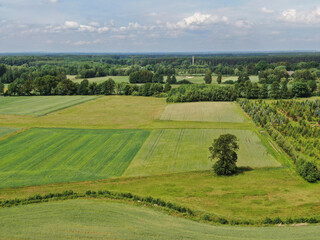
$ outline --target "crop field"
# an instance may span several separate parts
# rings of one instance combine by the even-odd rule
[[[158,239],[199,239],[222,240],[233,239],[237,240],[252,239],[277,240],[300,240],[317,240],[320,234],[320,226],[314,226],[291,228],[286,227],[282,228],[270,227],[260,228],[252,227],[253,228],[237,227],[213,226],[171,216],[146,208],[119,203],[113,203],[101,200],[69,200],[61,202],[54,202],[0,209],[1,216],[0,221],[1,228],[0,235],[0,239],[121,239],[137,239],[141,240]]]
[[[140,128],[150,124],[155,120],[159,119],[166,105],[165,99],[161,98],[140,97],[126,96],[103,96],[91,101],[64,109],[60,111],[54,112],[45,116],[37,117],[32,116],[2,115],[0,119],[0,125],[5,126],[34,127],[48,127],[81,128],[87,129],[88,128],[110,129],[121,128],[129,129],[136,128]],[[41,98],[36,98],[35,106],[41,105]]]
[[[28,97],[5,97],[0,99],[0,114],[8,114],[25,115],[40,116],[66,108],[75,105],[92,100],[97,98],[97,96],[36,96],[32,97],[26,96]]]
[[[161,116],[160,120],[190,121],[216,122],[231,122],[242,123],[247,121],[237,104],[228,102],[198,102],[194,103],[188,103],[168,104]]]
[[[238,166],[257,168],[258,167],[277,167],[282,166],[276,160],[272,153],[261,141],[255,132],[249,130],[207,129],[194,129],[166,130],[154,130],[125,172],[123,176],[140,176],[179,172],[210,170],[213,164],[208,158],[209,154],[208,148],[212,142],[213,138],[217,138],[221,134],[230,133],[235,135],[239,138],[240,148],[238,156]]]
[[[1,158],[0,167],[0,187],[10,187],[25,186],[74,181],[79,181],[100,179],[121,176],[149,134],[149,131],[137,130],[85,130],[63,129],[32,129],[21,133],[0,142],[0,154]]]
[[[0,127],[0,138],[15,132],[20,129],[17,128],[14,128]]]

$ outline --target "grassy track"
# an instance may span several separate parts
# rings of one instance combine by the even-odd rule
[[[228,102],[197,102],[195,103],[190,103],[168,104],[165,110],[161,116],[160,120],[190,121],[218,122],[231,122],[242,123],[246,121],[237,104]]]
[[[15,131],[19,130],[18,128],[14,128],[0,127],[0,138],[12,133],[17,132]]]
[[[0,234],[0,239],[137,239],[141,240],[158,239],[194,239],[227,240],[231,239],[238,240],[256,240],[260,239],[269,240],[299,240],[314,240],[319,239],[320,231],[320,226],[312,226],[291,228],[289,227],[282,228],[270,227],[260,228],[252,227],[248,228],[244,227],[237,227],[213,226],[167,215],[147,208],[99,200],[69,200],[67,201],[46,203],[8,208],[0,210],[1,215],[0,222],[1,229]]]
[[[141,128],[147,125],[151,125],[153,121],[160,118],[160,116],[166,105],[166,100],[163,98],[143,97],[125,96],[105,96],[97,99],[62,110],[42,117],[7,115],[1,115],[0,120],[0,126],[36,127],[47,127],[82,128],[86,128],[113,129],[117,128],[126,129],[130,128],[131,129]],[[42,104],[39,98],[36,104],[40,106]]]
[[[166,130],[154,130],[134,159],[129,166],[124,174],[126,176],[142,176],[168,173],[207,170],[211,168],[212,163],[208,158],[209,155],[208,148],[212,142],[213,138],[217,138],[221,134],[231,133],[236,135],[240,141],[240,146],[238,164],[239,166],[260,167],[279,167],[280,163],[276,161],[271,152],[263,144],[255,132],[248,130],[194,129]]]
[[[45,129],[32,129],[20,134],[19,134],[0,142],[0,155],[2,159],[0,162],[0,187],[10,187],[34,185],[53,183],[90,180],[121,176],[149,134],[149,131],[137,130],[91,130]]]
[[[66,108],[75,105],[98,98],[95,96],[34,96],[32,97],[6,97],[0,98],[0,114],[8,114],[27,115],[40,116]]]

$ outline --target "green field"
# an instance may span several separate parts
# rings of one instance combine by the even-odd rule
[[[157,211],[147,208],[99,200],[68,200],[61,202],[54,202],[0,209],[1,216],[0,221],[1,230],[0,235],[0,239],[120,239],[135,239],[139,240],[160,239],[194,239],[227,240],[231,239],[238,240],[253,239],[276,240],[299,240],[314,240],[319,239],[320,231],[320,226],[312,226],[291,228],[287,227],[280,228],[274,227],[257,228],[255,227],[248,228],[240,227],[213,226],[167,215]]]
[[[1,115],[0,120],[0,126],[36,127],[79,128],[87,129],[88,128],[111,129],[120,128],[128,129],[145,128],[146,125],[152,124],[155,120],[159,119],[166,105],[166,100],[163,98],[143,97],[124,96],[103,96],[91,101],[64,109],[41,117],[16,115]],[[38,100],[33,104],[41,106],[41,98],[34,98]],[[22,97],[27,99],[32,97]],[[74,97],[65,97],[69,99]]]
[[[162,130],[154,130],[125,172],[123,176],[142,176],[168,173],[194,171],[206,170],[210,170],[213,164],[208,158],[209,154],[208,148],[214,139],[223,134],[230,133],[235,135],[239,138],[240,148],[238,155],[238,166],[258,168],[256,167],[277,167],[282,166],[277,162],[272,154],[261,141],[255,132],[248,130],[194,129],[166,130]]]
[[[0,127],[0,138],[15,132],[20,129],[17,128],[14,128]]]
[[[116,83],[127,82],[128,84],[129,80],[129,76],[105,76],[103,77],[87,78],[88,81],[91,82],[101,83],[109,79],[109,78],[113,79]],[[75,77],[77,76],[72,75],[68,75],[67,78],[75,82],[81,83],[80,82],[85,79],[81,78],[79,79]]]
[[[32,97],[4,97],[0,98],[0,114],[7,114],[26,115],[41,116],[53,112],[75,105],[92,100],[97,98],[97,96],[36,96]]]
[[[11,187],[35,185],[53,183],[90,180],[100,179],[121,176],[149,134],[149,131],[137,130],[86,130],[64,129],[32,129],[0,142],[0,155],[2,159],[0,163],[0,187]]]
[[[161,116],[161,120],[189,121],[219,122],[236,122],[241,123],[246,122],[246,120],[240,109],[236,103],[224,102],[197,102],[195,103],[190,103],[168,104]]]

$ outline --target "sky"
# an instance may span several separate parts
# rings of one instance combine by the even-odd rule
[[[104,52],[191,52],[272,51],[320,51],[320,0],[213,0],[80,0],[0,0],[0,52]]]

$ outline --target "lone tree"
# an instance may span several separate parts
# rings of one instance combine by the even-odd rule
[[[217,159],[217,161],[213,166],[214,172],[218,175],[232,175],[237,172],[237,168],[236,164],[238,157],[236,152],[239,148],[238,141],[237,137],[231,134],[224,134],[226,135],[222,135],[218,138],[213,140],[212,146],[208,147],[211,154],[210,159],[213,160]]]

